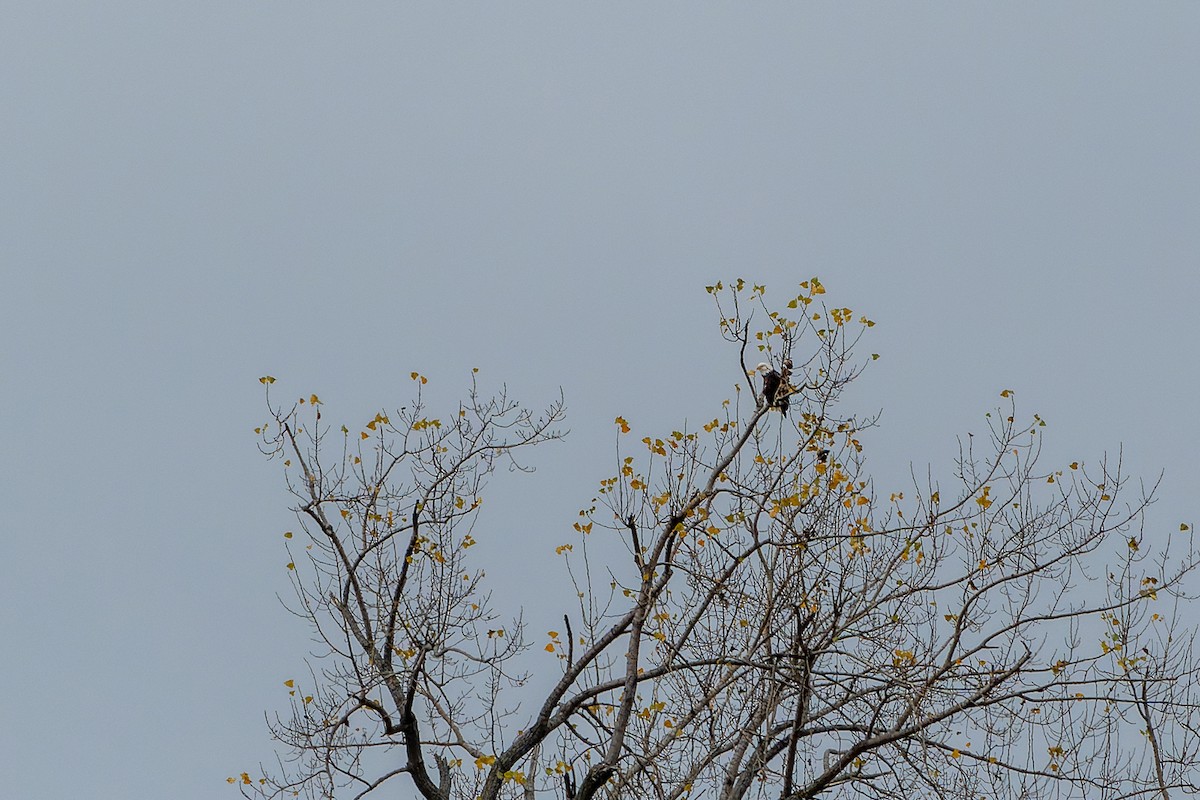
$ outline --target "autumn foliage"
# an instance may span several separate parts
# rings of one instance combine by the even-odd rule
[[[561,598],[560,625],[532,636],[473,553],[488,477],[501,464],[523,467],[525,450],[560,438],[562,399],[537,412],[472,380],[460,404],[437,411],[427,406],[425,376],[412,372],[412,397],[356,426],[326,423],[316,394],[284,406],[267,397],[271,420],[258,430],[264,453],[279,462],[296,502],[297,532],[284,534],[294,612],[309,623],[321,646],[304,679],[287,678],[291,709],[271,726],[281,747],[279,764],[229,778],[249,796],[419,796],[428,800],[552,797],[589,798],[1133,798],[1197,792],[1197,700],[1186,580],[1198,564],[1188,527],[1147,524],[1148,495],[1134,493],[1118,457],[1042,464],[1043,419],[1019,414],[1013,391],[1002,390],[985,436],[966,437],[953,465],[913,471],[929,476],[896,488],[877,487],[868,471],[862,432],[876,423],[843,411],[841,394],[876,355],[858,352],[874,321],[828,301],[823,284],[813,277],[773,306],[764,287],[739,281],[707,287],[727,349],[730,398],[713,400],[712,416],[658,432],[637,431],[633,410],[615,417],[616,463],[559,539],[529,554],[564,572],[576,591]],[[768,409],[752,371],[755,363],[791,361],[789,415]]]

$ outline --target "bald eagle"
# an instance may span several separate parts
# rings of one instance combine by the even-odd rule
[[[785,417],[789,406],[789,398],[790,388],[787,382],[786,376],[790,375],[790,360],[784,362],[784,370],[782,374],[774,369],[769,363],[762,362],[757,365],[756,371],[763,374],[763,396],[768,408],[778,409]]]

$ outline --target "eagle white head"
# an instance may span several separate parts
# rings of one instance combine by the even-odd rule
[[[773,369],[769,363],[765,362],[760,362],[755,369],[755,371],[761,373],[765,374],[769,372],[773,371]]]

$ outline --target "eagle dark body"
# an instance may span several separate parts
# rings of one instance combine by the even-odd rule
[[[791,359],[786,359],[783,363],[783,368],[782,372],[776,370],[765,362],[758,365],[757,370],[763,373],[763,397],[768,409],[778,409],[785,417],[789,407],[789,396],[792,391],[788,381],[791,371]]]
[[[782,399],[782,406],[780,403],[779,390],[782,382],[780,373],[772,369],[763,374],[763,395],[768,408],[774,408],[778,407],[786,414],[787,404],[786,394]]]

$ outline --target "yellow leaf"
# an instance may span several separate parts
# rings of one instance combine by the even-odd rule
[[[1001,397],[1005,398],[1009,397],[1012,393],[1012,391],[1008,389],[1004,389],[1000,394]]]
[[[289,562],[287,565],[287,569],[292,570],[296,569],[295,568],[294,562]]]
[[[285,680],[284,685],[289,688],[293,688],[294,686],[294,679],[290,679],[286,681]]]
[[[1180,525],[1179,530],[1187,532],[1186,531],[1190,530],[1190,526],[1184,523]]]
[[[293,533],[290,531],[288,531],[283,534],[284,538],[285,538],[289,539],[293,537]]]
[[[266,376],[260,377],[260,383],[265,384],[273,384],[277,380],[273,377],[268,375]]]
[[[545,650],[548,652],[553,652],[555,651],[555,647],[554,643],[549,643],[545,646]]]
[[[312,394],[309,401],[311,404],[316,405],[321,404],[321,402],[316,394]]]
[[[974,501],[983,509],[987,509],[993,502],[989,497],[990,487],[985,486],[983,488],[981,496]]]
[[[313,701],[313,697],[311,696],[305,696],[304,699],[304,703],[307,704],[311,703]]]
[[[361,439],[365,439],[369,438],[369,435],[364,431],[365,432],[360,432]]]
[[[622,433],[629,433],[631,429],[627,421],[623,417],[619,416],[615,418],[615,422],[620,428]]]

